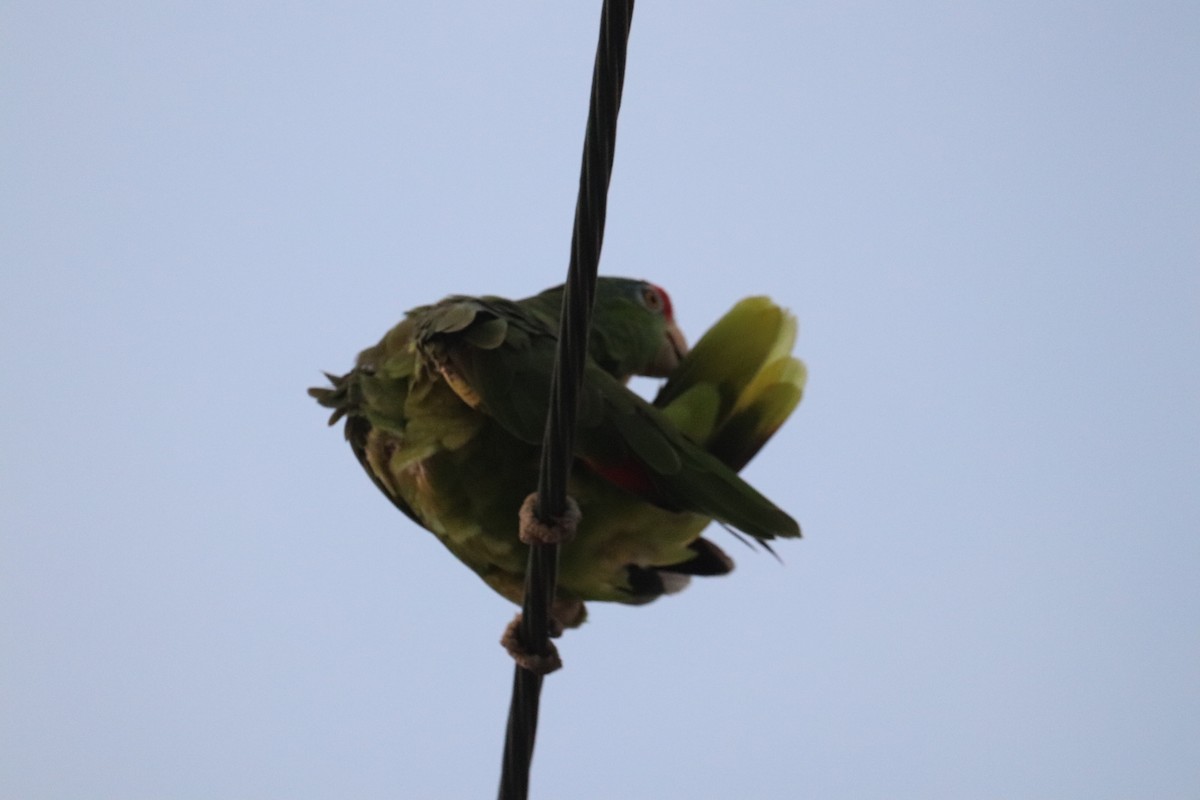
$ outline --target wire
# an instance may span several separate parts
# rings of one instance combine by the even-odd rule
[[[567,507],[567,488],[573,456],[577,399],[583,375],[594,295],[606,217],[607,197],[615,150],[616,126],[623,86],[628,41],[634,0],[604,0],[591,92],[569,264],[551,392],[551,403],[544,436],[535,516],[547,525],[563,515]],[[528,793],[530,765],[536,733],[542,676],[518,666],[514,672],[499,794],[500,800],[524,800]],[[544,656],[549,650],[549,613],[557,581],[558,545],[531,545],[529,554],[519,639],[528,652]]]

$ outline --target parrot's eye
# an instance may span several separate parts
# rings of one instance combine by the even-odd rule
[[[645,305],[651,311],[669,316],[670,302],[663,290],[653,285],[646,285],[642,291],[642,298]]]

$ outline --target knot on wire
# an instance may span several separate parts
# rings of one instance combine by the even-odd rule
[[[518,613],[506,628],[500,642],[519,667],[539,676],[543,676],[562,668],[562,662],[554,644],[548,640],[545,641],[546,652],[542,654],[530,652],[521,638],[520,631],[522,620],[522,615]],[[561,626],[558,631],[561,635]]]
[[[522,542],[529,545],[545,545],[569,543],[574,537],[582,516],[578,504],[570,497],[566,497],[566,509],[562,515],[548,524],[539,520],[535,512],[539,495],[535,492],[527,497],[520,508],[519,517],[520,524],[519,535]]]

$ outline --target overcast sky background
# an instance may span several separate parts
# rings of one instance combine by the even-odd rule
[[[1200,39],[1196,2],[790,3],[646,2],[635,13],[602,272],[650,278],[666,287],[692,340],[740,297],[765,292],[797,313],[811,384],[802,406],[745,475],[801,521],[807,538],[779,546],[784,565],[714,533],[739,562],[734,574],[641,609],[593,604],[591,622],[559,643],[567,668],[547,680],[532,784],[534,797],[1193,798],[1200,793]],[[2,798],[285,798],[488,797],[496,789],[512,667],[496,641],[514,609],[385,502],[304,389],[352,362],[410,307],[456,292],[525,296],[564,277],[600,2],[461,3],[9,2],[0,6],[0,790]]]

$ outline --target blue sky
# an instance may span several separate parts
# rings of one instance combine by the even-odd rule
[[[745,475],[801,521],[807,538],[780,546],[783,565],[715,534],[738,561],[736,573],[641,609],[594,605],[590,623],[560,642],[566,668],[546,682],[533,797],[1194,798],[1200,789],[1200,185],[1200,8],[1192,3],[642,3],[635,13],[602,270],[665,285],[692,340],[741,296],[766,293],[797,313],[811,384],[801,408]],[[382,499],[304,391],[374,341],[408,308],[456,292],[525,296],[564,276],[599,3],[282,4],[243,2],[6,3],[0,13],[0,393],[0,796],[28,798],[293,798],[489,796],[496,786],[512,666],[496,642],[513,609]]]

